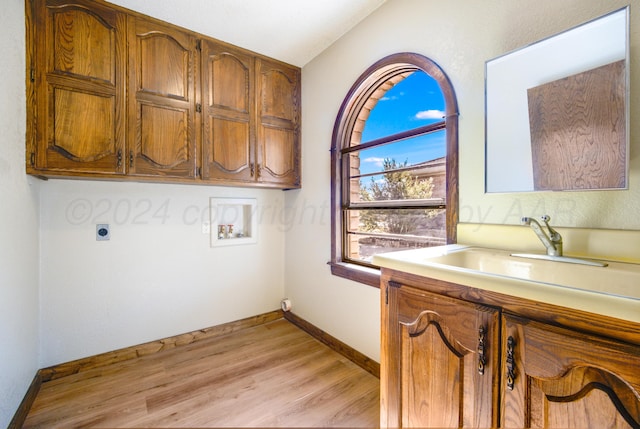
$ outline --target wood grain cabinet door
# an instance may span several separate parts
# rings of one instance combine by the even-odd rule
[[[251,182],[256,182],[255,149],[255,127],[251,126],[254,115],[254,61],[252,56],[224,45],[204,40],[202,47],[202,56],[203,124],[204,128],[203,147],[203,178],[213,180]]]
[[[383,323],[381,373],[381,427],[457,428],[464,427],[484,428],[496,427],[498,422],[499,340],[499,310],[430,293],[419,289],[390,282],[387,301],[383,303]]]
[[[514,317],[505,317],[503,324],[504,357],[502,362],[504,373],[502,396],[503,407],[502,426],[506,428],[610,428],[640,428],[640,347],[587,335],[556,327]]]
[[[124,173],[125,123],[126,18],[123,14],[91,1],[36,0],[34,7],[35,21],[35,70],[34,68],[36,114],[35,118],[35,153],[31,154],[30,166],[41,170],[87,173]]]
[[[257,151],[258,159],[256,167],[259,181],[272,184],[288,186],[294,188],[300,186],[300,73],[298,69],[287,67],[274,61],[258,58],[256,62],[257,106]]]
[[[196,40],[192,34],[171,26],[149,21],[141,17],[129,16],[128,24],[129,32],[129,71],[128,114],[129,122],[129,175],[143,175],[194,178],[196,171],[196,135],[195,126],[196,96],[195,92]]]

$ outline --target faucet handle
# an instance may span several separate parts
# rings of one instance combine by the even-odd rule
[[[529,225],[545,246],[547,250],[547,255],[554,256],[562,256],[562,236],[549,225],[550,216],[546,215],[541,216],[541,221],[544,222],[549,234],[549,237],[538,221],[529,217],[522,217],[521,220],[525,225]]]
[[[552,242],[556,243],[560,243],[562,242],[562,238],[560,234],[553,228],[549,225],[550,217],[549,215],[544,215],[540,218],[545,224],[549,232],[549,235]]]

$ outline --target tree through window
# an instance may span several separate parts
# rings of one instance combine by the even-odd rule
[[[441,69],[427,58],[414,54],[398,54],[381,60],[364,73],[354,85],[343,103],[334,128],[332,151],[332,273],[377,285],[377,276],[362,270],[354,270],[352,265],[375,268],[371,261],[372,256],[377,253],[439,245],[455,242],[455,228],[457,221],[457,107],[452,87]]]

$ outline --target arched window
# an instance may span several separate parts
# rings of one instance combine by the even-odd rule
[[[458,214],[458,138],[457,134],[458,112],[454,90],[448,78],[439,66],[427,58],[416,53],[401,53],[386,57],[372,65],[353,85],[342,104],[333,131],[331,152],[332,164],[332,252],[331,265],[333,274],[375,286],[379,286],[379,270],[370,259],[377,253],[455,243]]]

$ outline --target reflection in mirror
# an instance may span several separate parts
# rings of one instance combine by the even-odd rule
[[[515,192],[561,190],[621,189],[627,188],[629,136],[628,125],[628,7],[487,62],[485,71],[486,85],[486,192]]]

